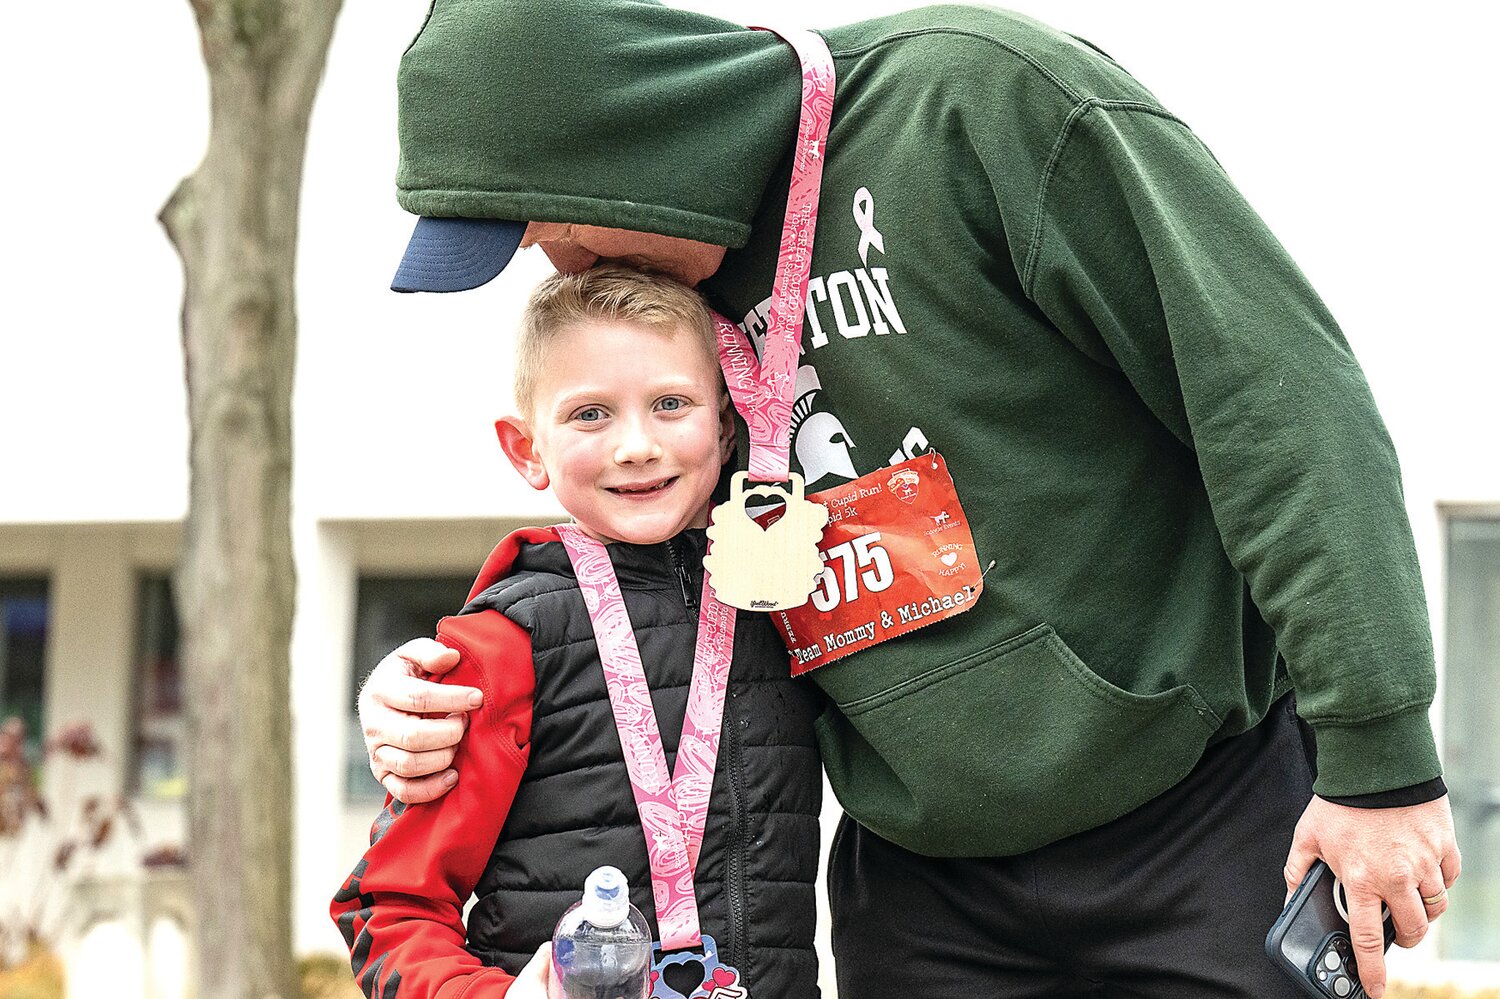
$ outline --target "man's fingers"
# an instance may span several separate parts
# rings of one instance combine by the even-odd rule
[[[1435,920],[1448,909],[1448,892],[1444,874],[1439,865],[1433,864],[1418,881],[1416,890],[1428,921]]]
[[[1403,890],[1391,892],[1392,897],[1386,901],[1390,909],[1391,919],[1396,932],[1395,943],[1404,948],[1413,947],[1425,937],[1429,927],[1429,914],[1431,910],[1424,905],[1424,901],[1414,886]]]
[[[433,801],[445,794],[457,784],[458,774],[453,770],[448,770],[442,773],[418,778],[404,778],[394,774],[386,774],[380,782],[392,796],[406,804],[418,804]]]
[[[414,754],[426,753],[437,750],[451,749],[459,743],[466,729],[463,715],[451,715],[441,718],[419,716],[389,710],[371,715],[377,724],[367,723],[365,731],[367,745],[377,748],[386,746]]]
[[[1350,934],[1360,980],[1371,999],[1381,999],[1385,991],[1384,937],[1381,910],[1381,898],[1367,890],[1357,890],[1345,882],[1349,914]]]
[[[418,638],[407,642],[391,653],[387,658],[395,657],[402,660],[413,669],[430,674],[444,674],[457,665],[460,657],[458,652],[430,638]]]
[[[1294,838],[1283,872],[1286,885],[1286,901],[1288,901],[1318,857],[1311,844],[1299,836]]]
[[[456,784],[457,776],[450,768],[455,748],[465,732],[468,717],[464,713],[482,706],[482,692],[472,687],[435,683],[426,677],[450,671],[460,659],[458,652],[430,639],[413,639],[386,656],[367,679],[358,699],[359,714],[372,774],[397,799],[410,805],[435,800]]]
[[[451,767],[457,748],[451,747],[423,752],[410,752],[391,745],[379,745],[372,755],[371,769],[405,778],[420,777],[440,772]]]
[[[1458,879],[1461,872],[1461,856],[1457,845],[1450,843],[1447,851],[1442,857],[1440,863],[1444,887],[1451,888]]]
[[[449,671],[458,663],[458,652],[431,639],[414,639],[386,655],[366,677],[358,698],[361,712],[370,700],[386,701],[385,693],[396,678],[418,676],[424,679]]]
[[[482,694],[477,688],[434,682],[409,675],[397,675],[389,677],[377,687],[373,682],[367,688],[374,703],[406,713],[418,714],[463,712],[478,708],[482,703]]]
[[[388,734],[396,730],[402,723],[402,715],[374,701],[361,705],[360,714],[364,739],[371,769],[377,780],[383,780],[385,772],[375,761],[374,756],[379,747],[388,741]]]

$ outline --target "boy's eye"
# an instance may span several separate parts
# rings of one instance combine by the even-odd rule
[[[601,421],[605,416],[604,411],[598,407],[588,407],[577,411],[574,415],[574,419],[584,423],[591,423]]]

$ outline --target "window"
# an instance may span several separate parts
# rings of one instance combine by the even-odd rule
[[[178,800],[187,790],[184,763],[185,739],[185,718],[183,708],[183,679],[178,656],[179,631],[171,580],[167,573],[143,574],[138,583],[135,665],[134,747],[132,780],[134,790],[143,797]]]
[[[1463,877],[1452,897],[1450,912],[1442,919],[1442,956],[1453,959],[1500,960],[1500,734],[1495,723],[1500,717],[1500,685],[1495,682],[1500,669],[1500,518],[1456,517],[1449,521],[1448,553],[1447,636],[1444,712],[1446,782],[1449,788],[1463,861]]]
[[[414,637],[432,637],[439,618],[456,613],[462,607],[472,581],[472,576],[444,576],[440,577],[363,577],[358,583],[353,666],[347,706],[348,734],[346,741],[346,792],[351,799],[381,798],[385,791],[370,773],[357,714],[357,696],[365,676],[390,651]]]
[[[28,758],[34,762],[39,761],[44,729],[45,656],[49,617],[48,581],[44,578],[0,578],[0,720],[17,717],[25,724],[27,733],[25,747]]]

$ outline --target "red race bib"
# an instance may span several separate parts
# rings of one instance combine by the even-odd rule
[[[791,654],[794,676],[970,609],[982,590],[982,574],[970,529],[945,463],[939,453],[932,452],[875,472],[838,487],[806,497],[828,508],[829,520],[818,549],[825,566],[807,604],[771,615]]]

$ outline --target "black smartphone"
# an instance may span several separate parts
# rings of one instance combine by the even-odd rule
[[[1322,860],[1315,862],[1268,933],[1264,944],[1272,961],[1297,983],[1307,995],[1319,999],[1365,999],[1366,994],[1359,980],[1347,921],[1340,912],[1334,896],[1336,877]],[[1387,950],[1394,939],[1395,931],[1387,910],[1384,923],[1385,945]]]

